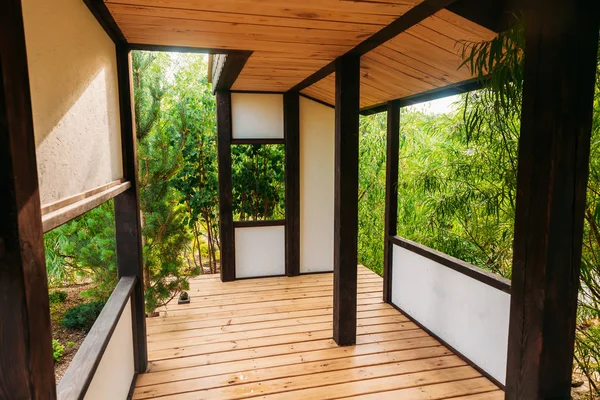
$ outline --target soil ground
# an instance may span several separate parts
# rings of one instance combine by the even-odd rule
[[[53,289],[50,291],[62,290],[67,292],[68,296],[64,303],[50,304],[51,314],[51,320],[53,339],[57,340],[65,347],[64,354],[55,364],[55,375],[56,383],[59,383],[84,339],[86,335],[84,331],[64,328],[59,324],[66,310],[79,304],[90,301],[80,297],[80,293],[90,288],[91,284],[78,284]],[[67,343],[74,343],[71,347]]]

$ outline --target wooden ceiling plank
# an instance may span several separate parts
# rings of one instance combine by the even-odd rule
[[[374,62],[387,69],[389,73],[397,73],[404,74],[410,77],[421,81],[433,87],[439,87],[447,85],[448,82],[439,79],[435,76],[414,68],[408,65],[388,57],[384,54],[378,51],[372,51],[363,57],[363,62]],[[443,71],[437,71],[438,75]]]
[[[149,17],[155,17],[159,16],[168,18],[218,22],[277,27],[298,28],[306,28],[339,31],[362,32],[374,32],[385,25],[381,23],[372,23],[368,22],[362,23],[304,18],[293,18],[254,14],[235,14],[223,12],[184,9],[168,7],[152,7],[141,5],[133,5],[114,3],[106,3],[112,14],[117,15],[133,15]]]
[[[402,32],[426,18],[434,14],[441,9],[452,3],[453,0],[425,0],[405,13],[388,25],[346,53],[344,54],[349,54],[361,56],[365,54],[391,39],[398,36]],[[332,62],[304,80],[290,90],[300,90],[305,87],[309,86],[322,78],[335,69],[334,63]]]
[[[389,4],[367,1],[323,0],[305,0],[291,8],[287,1],[275,0],[263,0],[259,2],[252,0],[230,0],[208,1],[184,0],[120,0],[116,1],[106,1],[107,4],[113,3],[154,7],[166,7],[190,10],[221,12],[236,14],[253,14],[282,17],[352,22],[358,23],[363,22],[373,23],[386,25],[418,3],[418,1],[405,1]]]

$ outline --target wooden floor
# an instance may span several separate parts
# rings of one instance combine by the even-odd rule
[[[214,275],[195,278],[190,283],[191,304],[185,305],[169,304],[159,316],[147,320],[150,371],[138,377],[133,398],[190,399],[323,399],[346,398],[375,399],[455,399],[474,400],[503,399],[503,392],[392,307],[382,302],[382,279],[366,268],[359,266],[358,303],[358,334],[356,346],[338,347],[332,339],[332,274],[315,274],[291,278],[283,277],[254,279],[223,283]]]

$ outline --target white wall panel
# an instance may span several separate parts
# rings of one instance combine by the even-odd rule
[[[23,11],[31,91],[41,202],[47,204],[95,188],[123,177],[121,151],[119,105],[115,46],[83,2],[79,0],[23,0]]]
[[[505,382],[510,304],[510,295],[502,291],[397,245],[393,245],[392,302],[403,310],[500,382]]]
[[[232,109],[232,138],[237,139],[280,139],[284,138],[284,133],[283,98],[283,94],[262,94],[240,93],[231,93]]]
[[[334,109],[300,96],[300,257],[300,272],[303,273],[333,270],[334,254],[334,185],[335,174],[335,116]]]
[[[281,275],[285,274],[285,226],[248,227],[235,227],[235,258],[236,278],[258,277],[263,276]]]
[[[135,372],[134,367],[134,357],[132,323],[131,302],[130,299],[126,305],[112,335],[86,393],[84,399],[87,400],[100,400],[113,399],[118,400],[127,398]]]

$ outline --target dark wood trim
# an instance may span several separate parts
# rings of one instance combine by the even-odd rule
[[[139,192],[137,152],[137,142],[135,128],[135,117],[133,99],[131,52],[125,44],[116,45],[120,117],[123,170],[125,178],[131,183],[131,187],[122,193],[114,199],[117,262],[119,277],[132,276],[137,278],[132,298],[133,316],[134,350],[135,370],[139,373],[146,372],[148,360],[145,311],[141,216]]]
[[[252,53],[253,52],[247,51],[245,52],[227,53],[222,69],[216,72],[215,76],[213,76],[213,92],[221,90],[230,90]]]
[[[286,227],[285,241],[286,273],[289,276],[297,276],[300,272],[300,131],[299,108],[299,96],[298,92],[289,92],[284,95],[284,125],[285,147],[285,189]]]
[[[453,3],[456,0],[423,0],[423,1],[389,24],[344,54],[344,55],[360,57],[413,26]],[[300,91],[310,86],[336,71],[336,60],[334,60],[299,83],[290,89],[290,91]]]
[[[241,139],[231,139],[231,145],[262,145],[281,144],[281,145],[285,144],[285,138],[247,138]]]
[[[506,399],[570,399],[582,246],[583,226],[588,178],[594,92],[597,60],[600,2],[580,0],[525,0],[525,50],[524,83],[519,146],[512,279],[512,285],[506,391]]]
[[[50,319],[46,270],[36,158],[36,153],[26,48],[21,0],[5,0],[0,3],[0,399],[56,399],[56,391],[51,341],[52,337]]]
[[[207,48],[203,48],[184,46],[176,46],[162,45],[152,44],[132,43],[128,43],[129,50],[140,50],[144,51],[165,52],[191,53],[212,54],[230,54],[247,53],[247,50],[233,50],[229,49]]]
[[[395,304],[391,302],[389,304],[393,307],[430,336],[435,339],[441,344],[472,367],[498,387],[502,390],[504,390],[505,386],[487,372],[480,367],[459,351],[418,321]]]
[[[76,354],[59,384],[57,390],[58,400],[79,400],[84,398],[114,331],[133,292],[136,282],[135,276],[121,278],[103,309]]]
[[[235,271],[235,240],[233,216],[232,191],[232,157],[231,153],[232,135],[232,122],[231,95],[229,91],[217,91],[216,95],[217,119],[218,153],[219,206],[220,230],[221,256],[221,280],[224,282],[236,280]]]
[[[301,93],[298,95],[307,99],[323,105],[331,108],[335,108],[335,106],[330,104],[326,102],[310,96],[302,93]]]
[[[511,293],[511,281],[507,279],[453,257],[420,244],[398,236],[389,236],[389,242],[399,246],[452,269],[471,278],[502,291],[509,294]]]
[[[236,278],[236,280],[250,280],[255,279],[272,278],[283,277],[287,277],[287,275],[283,274],[280,274],[276,275],[267,275],[257,276]]]
[[[399,161],[400,109],[398,103],[390,102],[387,109],[387,128],[386,151],[386,186],[384,247],[383,288],[383,300],[389,304],[392,299],[392,244],[386,239],[397,234],[398,185]]]
[[[475,78],[454,84],[420,93],[392,100],[390,101],[397,103],[400,108],[416,104],[439,99],[459,94],[481,89],[485,86],[486,80],[480,80]],[[361,109],[361,115],[370,115],[386,111],[389,102],[386,102]]]
[[[127,400],[131,400],[133,397],[134,392],[136,384],[139,375],[136,371],[132,380],[129,391],[127,396]]]
[[[324,274],[329,274],[327,273],[333,274],[333,270],[329,271],[323,271],[305,272],[300,272],[299,275],[307,275]]]
[[[336,59],[336,97],[335,120],[335,174],[334,215],[334,276],[333,299],[333,337],[338,345],[354,345],[356,341],[357,307],[357,273],[358,201],[359,126],[360,56],[344,56]]]
[[[78,217],[112,199],[132,187],[131,182],[124,182],[103,191],[82,199],[73,203],[56,210],[43,215],[42,218],[42,222],[43,232],[45,233]]]
[[[115,44],[126,43],[127,41],[125,37],[103,0],[83,0],[86,5],[91,12],[107,34]]]
[[[248,90],[230,90],[231,93],[248,94],[274,94],[283,95],[287,92],[275,91],[266,91]]]
[[[263,227],[278,226],[282,226],[286,225],[286,220],[255,220],[251,221],[233,221],[234,228],[244,228]]]
[[[60,209],[73,204],[79,201],[90,197],[114,187],[124,182],[123,178],[111,182],[107,184],[99,186],[90,190],[71,196],[62,199],[51,203],[43,204],[42,203],[41,210],[42,215],[45,215],[49,213]]]

